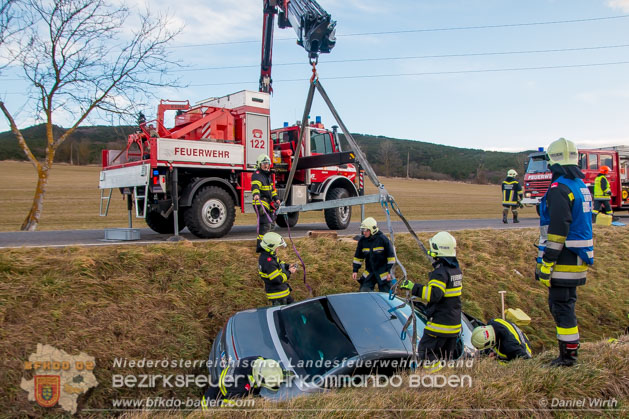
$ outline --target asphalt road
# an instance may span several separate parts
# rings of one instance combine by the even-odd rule
[[[141,228],[140,233],[140,239],[133,241],[105,241],[105,230],[72,230],[25,232],[0,232],[0,248],[41,247],[90,246],[97,246],[127,244],[151,244],[167,242],[172,236],[155,233],[147,228]],[[449,231],[473,229],[507,229],[537,227],[539,223],[539,218],[523,218],[519,224],[503,224],[500,218],[494,219],[440,220],[432,220],[410,221],[412,228],[417,232],[435,232],[445,230]],[[249,226],[234,226],[229,235],[220,239],[209,239],[224,241],[254,240],[256,233],[255,225]],[[306,236],[309,231],[329,231],[325,223],[312,223],[310,224],[299,224],[290,230],[293,238]],[[352,222],[348,229],[337,231],[340,236],[353,236],[359,233],[359,222]],[[207,239],[198,239],[185,228],[179,236],[192,241],[210,241]],[[408,232],[402,221],[393,221],[392,224],[394,232]],[[287,229],[278,228],[274,231],[286,236],[288,233]],[[381,230],[388,231],[386,224],[380,223]]]

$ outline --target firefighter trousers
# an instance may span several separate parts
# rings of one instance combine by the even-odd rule
[[[285,305],[292,304],[294,301],[293,297],[290,294],[286,297],[275,299],[270,299],[271,305],[274,306]]]
[[[605,200],[595,199],[594,202],[593,210],[593,214],[598,214],[599,212],[603,212],[605,214],[611,214],[612,212],[611,206],[610,204],[610,200]],[[602,207],[602,211],[601,210]]]
[[[561,287],[551,286],[549,289],[549,296],[548,301],[550,311],[555,321],[557,330],[557,337],[559,341],[567,343],[579,343],[579,336],[577,324],[577,318],[575,312],[577,297],[576,287]]]
[[[390,281],[386,281],[378,282],[373,274],[366,278],[362,278],[360,281],[360,285],[359,292],[373,292],[375,289],[375,285],[378,284],[378,292],[384,292],[389,293],[391,286]]]
[[[419,343],[417,351],[418,351],[418,358],[425,361],[446,360],[453,359],[455,355],[458,336],[446,337],[433,335],[425,331]]]

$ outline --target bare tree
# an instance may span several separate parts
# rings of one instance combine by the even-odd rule
[[[391,141],[387,140],[380,144],[379,150],[384,171],[384,175],[389,178],[393,172],[394,175],[402,165],[402,162],[398,152],[396,149],[394,144]]]
[[[24,0],[24,17],[34,22],[19,37],[19,46],[13,56],[15,62],[21,65],[25,77],[34,89],[29,98],[34,116],[46,123],[46,147],[44,159],[39,162],[29,148],[12,114],[1,100],[0,107],[26,156],[37,172],[38,180],[31,208],[22,225],[21,230],[33,231],[37,228],[43,207],[45,193],[56,150],[91,114],[109,113],[133,115],[140,97],[146,97],[151,88],[174,83],[164,79],[164,72],[173,63],[167,59],[165,47],[180,30],[170,29],[168,18],[164,16],[153,16],[148,12],[133,13],[123,6],[114,6],[106,0]],[[62,116],[72,115],[70,128],[55,137],[52,124]],[[155,80],[156,71],[160,77]]]

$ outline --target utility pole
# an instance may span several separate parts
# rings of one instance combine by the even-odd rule
[[[70,164],[73,165],[73,156],[72,151],[73,149],[72,144],[73,143],[69,142],[70,148]]]
[[[410,178],[410,149],[407,153],[407,173],[406,175],[407,179]]]

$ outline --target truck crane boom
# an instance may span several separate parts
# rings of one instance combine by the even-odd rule
[[[316,62],[320,53],[329,53],[336,43],[335,35],[336,23],[326,11],[314,0],[264,0],[263,36],[261,58],[261,72],[259,84],[259,91],[267,93],[273,93],[271,76],[274,23],[275,15],[278,14],[278,24],[280,28],[292,27],[297,35],[297,44],[303,47],[308,53],[309,58],[312,62]]]

